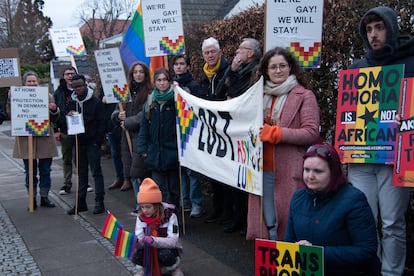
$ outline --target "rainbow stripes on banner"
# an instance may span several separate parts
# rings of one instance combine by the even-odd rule
[[[136,242],[137,239],[135,235],[129,232],[122,229],[120,229],[116,242],[115,251],[114,255],[128,258],[132,258],[133,255]]]
[[[122,42],[120,46],[120,53],[123,61],[129,69],[133,63],[137,61],[143,62],[149,67],[151,72],[160,67],[165,67],[165,61],[163,56],[151,57],[147,57],[145,53],[145,49],[143,28],[142,13],[142,7],[140,2],[134,15],[130,25],[125,34]]]
[[[107,215],[104,225],[102,229],[102,235],[106,238],[108,238],[112,240],[117,240],[118,234],[119,236],[119,231],[123,229],[123,227],[117,219],[116,219],[108,210]]]
[[[289,243],[285,242],[256,239],[255,244],[255,275],[290,275],[313,276],[324,276],[324,268],[323,247],[317,246],[311,246],[299,245],[295,243]]]
[[[398,108],[401,82],[404,72],[404,64],[344,70],[340,72],[338,92],[337,111],[335,137],[335,147],[340,155],[342,163],[367,163],[390,164],[394,162],[394,154],[397,129],[394,120]]]
[[[72,45],[69,45],[66,49],[67,54],[70,56],[81,56],[86,55],[86,50],[84,45],[82,44],[77,47]]]
[[[291,42],[289,47],[288,49],[296,58],[299,63],[300,66],[306,68],[318,68],[320,67],[321,59],[321,53],[322,47],[321,42],[315,42],[313,43],[313,47],[309,47],[309,51],[305,51],[303,46],[300,45],[300,42]]]
[[[197,127],[198,118],[194,113],[188,106],[183,98],[181,94],[177,94],[176,103],[176,108],[177,122],[179,129],[179,134],[181,138],[179,141],[181,150],[181,154],[183,157],[186,146],[189,141],[189,137],[192,135],[193,129]]]
[[[37,123],[35,120],[31,119],[29,119],[28,122],[26,122],[25,126],[26,132],[30,134],[32,136],[48,136],[49,134],[49,120],[44,120],[42,123],[38,124]]]
[[[398,128],[396,143],[396,149],[394,165],[393,185],[398,186],[414,187],[414,145],[414,78],[404,78],[402,81],[402,86],[400,98],[400,107],[399,111],[401,122]]]
[[[180,35],[174,43],[169,37],[163,37],[161,41],[160,42],[160,49],[165,53],[168,55],[173,55],[184,54],[185,47],[185,43],[184,36],[182,35]]]
[[[112,89],[113,94],[116,99],[120,102],[125,103],[130,101],[131,100],[129,88],[127,84],[123,84],[125,85],[121,88],[117,85],[114,85]]]

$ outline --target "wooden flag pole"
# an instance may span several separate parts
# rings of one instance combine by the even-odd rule
[[[131,157],[132,157],[133,147],[132,148],[132,143],[129,132],[124,126],[123,130],[124,129],[128,145]],[[122,103],[119,102],[118,105],[118,109],[119,107],[120,112],[124,111],[124,109]]]
[[[34,212],[34,189],[33,185],[34,185],[33,177],[34,173],[33,168],[33,136],[29,135],[31,136],[28,136],[28,160],[29,180],[29,212],[32,213]]]

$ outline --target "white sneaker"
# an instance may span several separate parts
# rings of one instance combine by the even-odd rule
[[[193,218],[198,218],[202,216],[202,210],[201,206],[195,205],[193,205],[191,210],[190,217]]]
[[[184,276],[184,274],[180,268],[178,268],[174,270],[171,275],[174,276]]]
[[[94,190],[92,187],[88,186],[87,188],[87,192],[93,192]]]

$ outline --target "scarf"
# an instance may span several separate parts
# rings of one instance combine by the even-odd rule
[[[148,261],[148,256],[149,258],[150,263],[149,267],[149,271],[145,270],[146,274],[145,275],[157,276],[161,276],[161,269],[158,258],[158,249],[154,247],[148,247],[146,244],[144,247],[144,252],[146,253],[148,249],[149,249],[149,255],[145,254],[144,255],[144,266],[145,268]],[[152,217],[147,217],[141,214],[140,217],[141,221],[145,222],[147,225],[146,231],[145,235],[150,235],[154,237],[158,237],[158,231],[161,224],[161,220],[160,216]]]
[[[211,69],[206,62],[205,65],[204,63],[203,70],[204,72],[210,81],[212,81],[211,80],[216,72],[217,72],[220,67],[221,62],[221,58],[219,58],[219,59],[215,66]]]
[[[264,87],[264,100],[263,104],[264,110],[264,116],[266,117],[266,112],[271,112],[271,117],[272,121],[276,122],[276,125],[278,125],[280,120],[280,116],[288,95],[289,93],[298,83],[294,75],[290,75],[282,84],[276,84],[269,80],[266,81]],[[272,101],[273,97],[277,97],[277,100],[272,110]]]
[[[153,92],[153,96],[155,100],[161,104],[165,103],[166,102],[174,97],[174,90],[170,87],[167,91],[161,92],[156,88],[154,88]]]

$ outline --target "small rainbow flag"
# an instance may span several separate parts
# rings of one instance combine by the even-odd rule
[[[117,240],[118,234],[119,236],[119,231],[123,229],[123,227],[117,219],[108,211],[106,219],[104,225],[102,229],[102,235],[106,238],[112,239],[113,240]]]
[[[49,120],[45,120],[39,124],[34,120],[33,119],[29,119],[29,120],[25,125],[26,132],[33,136],[48,136],[49,132]]]
[[[114,255],[123,257],[132,258],[137,238],[136,238],[135,234],[129,232],[122,229],[120,229],[119,232],[116,242],[115,251]]]

